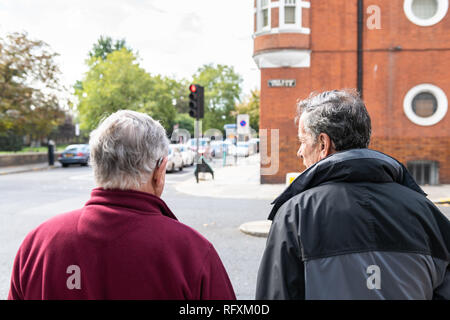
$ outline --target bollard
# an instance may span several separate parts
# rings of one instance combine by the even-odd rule
[[[227,166],[226,165],[227,149],[227,145],[225,143],[222,145],[223,155],[222,157],[223,161],[223,167]]]
[[[54,154],[55,148],[55,143],[51,140],[49,140],[48,143],[48,160],[49,166],[53,166],[54,165],[54,161],[55,153]]]

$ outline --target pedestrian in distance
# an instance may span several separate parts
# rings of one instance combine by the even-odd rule
[[[385,154],[368,149],[371,133],[371,121],[363,101],[355,90],[335,90],[312,95],[307,99],[299,102],[297,119],[300,144],[298,155],[307,169],[273,202],[274,206],[269,216],[272,223],[257,277],[256,299],[450,299],[450,222],[429,199],[400,162]]]
[[[12,273],[9,299],[158,299],[171,300],[186,299],[193,300],[214,299],[227,300],[236,298],[227,273],[213,245],[196,231],[178,221],[161,197],[164,187],[169,142],[163,127],[148,115],[123,109],[109,116],[90,134],[91,162],[97,187],[93,189],[90,198],[83,208],[59,215],[45,222],[29,233],[23,242],[16,256]]]

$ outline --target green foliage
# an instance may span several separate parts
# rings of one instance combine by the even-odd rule
[[[123,47],[121,50],[110,53],[105,60],[95,57],[88,61],[90,68],[82,82],[75,85],[75,92],[79,101],[78,106],[80,126],[84,130],[93,130],[102,119],[119,110],[126,109],[147,113],[162,124],[170,134],[177,113],[173,103],[174,98],[172,90],[175,82],[169,78],[158,76],[153,77],[140,67],[134,54]]]
[[[175,124],[178,124],[179,129],[184,129],[189,131],[192,137],[194,134],[194,119],[191,117],[190,117],[188,113],[178,113],[175,118],[175,121],[174,119]]]
[[[21,150],[23,146],[23,141],[22,137],[10,131],[8,131],[0,134],[0,150],[5,151],[11,151],[15,152]]]
[[[177,111],[177,113],[186,113],[186,115],[189,111],[189,90],[188,90],[190,83],[188,80],[184,79],[179,80],[175,80],[171,79],[172,83],[171,90],[171,94],[173,95],[175,103],[175,107]]]
[[[122,39],[114,41],[111,37],[107,36],[100,36],[97,42],[93,46],[92,50],[88,53],[90,58],[99,58],[104,61],[107,57],[107,55],[115,51],[119,51],[124,48],[129,51],[132,50],[128,47],[127,47],[125,39]]]
[[[78,106],[80,125],[81,129],[92,130],[97,126],[101,119],[119,110],[123,109],[138,110],[143,107],[146,102],[145,98],[152,85],[152,79],[138,64],[134,55],[126,49],[110,53],[105,60],[94,57],[89,60],[90,69],[86,74],[82,82],[75,87],[75,92],[79,101]]]
[[[222,129],[224,124],[236,121],[232,113],[240,96],[242,79],[231,67],[222,65],[215,66],[211,64],[202,66],[193,77],[193,81],[179,80],[159,75],[151,75],[140,67],[137,56],[126,45],[125,40],[115,42],[109,37],[100,37],[89,54],[90,58],[87,62],[89,70],[81,81],[77,81],[74,87],[78,102],[77,106],[81,130],[87,131],[93,130],[103,118],[121,109],[128,109],[146,113],[162,123],[170,137],[174,124],[194,134],[194,120],[188,116],[189,92],[188,88],[190,83],[197,83],[205,87],[205,118],[203,122],[203,129],[214,128]]]
[[[250,127],[259,132],[260,107],[260,91],[255,89],[251,91],[250,95],[245,98],[243,102],[239,103],[236,107],[236,111],[235,114],[248,114],[250,118]]]
[[[220,64],[216,66],[210,63],[199,68],[193,78],[193,83],[198,84],[203,86],[205,91],[205,117],[202,124],[203,130],[214,128],[222,130],[225,123],[234,123],[236,120],[232,113],[234,111],[236,103],[239,99],[242,90],[240,86],[243,80],[240,75],[235,72],[233,67]]]
[[[27,33],[13,33],[0,40],[0,132],[10,131],[18,135],[26,134],[38,140],[48,136],[52,129],[64,120],[64,113],[60,108],[58,93],[63,90],[59,82],[60,71],[55,61],[57,54],[52,52],[47,44],[42,41],[28,39]]]

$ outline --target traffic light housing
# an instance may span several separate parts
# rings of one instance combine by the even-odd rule
[[[191,84],[189,88],[190,92],[189,97],[189,115],[194,118],[199,119],[204,117],[204,88],[201,86],[197,84]]]

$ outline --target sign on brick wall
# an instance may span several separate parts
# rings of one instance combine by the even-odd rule
[[[268,80],[268,86],[271,87],[295,87],[296,85],[296,80],[294,79],[271,79],[273,80]]]

